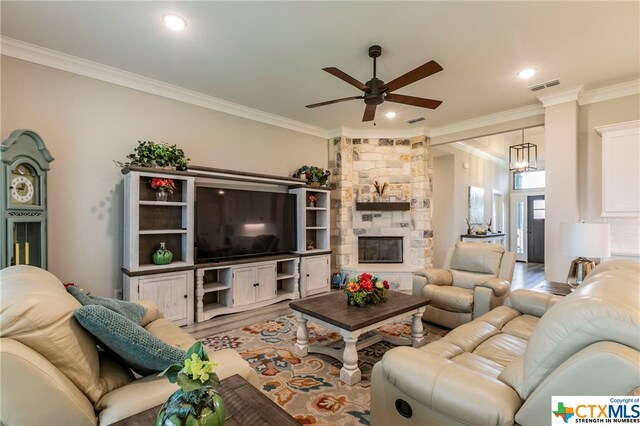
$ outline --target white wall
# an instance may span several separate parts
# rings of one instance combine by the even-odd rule
[[[446,155],[433,158],[433,179],[432,220],[434,236],[433,241],[433,265],[438,268],[442,267],[447,250],[459,240],[458,226],[452,219],[455,208],[455,197],[453,196],[455,184],[454,179],[454,168],[455,160],[454,155]]]
[[[578,142],[579,203],[580,219],[590,222],[602,222],[601,216],[602,206],[602,137],[595,132],[594,127],[640,119],[640,95],[635,95],[587,105],[579,107]]]
[[[620,123],[640,119],[640,95],[634,95],[593,104],[586,105],[579,108],[578,159],[579,199],[579,211],[580,219],[589,222],[604,222],[601,216],[602,206],[602,137],[595,132],[594,128],[599,126]],[[611,223],[612,245],[612,257],[628,257],[639,261],[638,251],[640,244],[640,218],[634,217],[623,218],[607,218],[607,222]]]
[[[111,296],[115,288],[121,287],[123,208],[122,174],[111,160],[123,161],[140,140],[163,141],[180,146],[192,160],[192,164],[286,176],[304,163],[327,167],[328,157],[326,140],[149,94],[15,59],[1,56],[1,135],[3,141],[14,129],[32,129],[40,135],[55,159],[49,174],[49,269],[64,282],[73,282],[98,295]]]
[[[468,193],[469,185],[484,188],[484,217],[485,227],[491,217],[492,207],[492,188],[501,191],[505,194],[505,230],[508,230],[509,188],[509,177],[507,168],[485,159],[449,146],[438,145],[437,149],[442,149],[452,154],[453,160],[446,160],[447,157],[435,157],[434,162],[434,197],[436,203],[434,207],[434,266],[441,266],[447,249],[460,240],[460,235],[466,233],[466,225],[465,220],[468,216]],[[440,204],[447,206],[445,211],[437,211]],[[444,226],[446,230],[442,233],[438,226]],[[469,163],[469,168],[464,168],[462,163]],[[445,167],[451,170],[446,172]],[[445,226],[443,222],[449,222]],[[437,224],[436,220],[441,223]]]

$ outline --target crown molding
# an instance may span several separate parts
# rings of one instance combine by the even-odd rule
[[[331,139],[342,136],[352,138],[372,138],[376,139],[383,138],[395,139],[408,138],[419,136],[429,136],[428,128],[422,127],[418,127],[406,129],[355,129],[342,126],[328,130],[328,138]]]
[[[640,93],[640,80],[635,80],[580,93],[582,86],[559,93],[538,98],[544,105],[532,105],[478,117],[439,127],[418,127],[407,129],[355,129],[340,127],[329,130],[223,100],[112,67],[27,43],[0,35],[0,51],[2,55],[53,68],[193,105],[325,139],[343,136],[354,138],[408,138],[418,136],[436,137],[498,124],[505,122],[544,114],[544,107],[577,100],[580,105],[585,105]]]
[[[544,114],[544,110],[541,105],[531,105],[506,111],[491,114],[470,119],[461,121],[453,124],[436,127],[430,129],[429,136],[433,137],[442,136],[455,133],[498,124],[514,120],[531,117]]]
[[[327,130],[319,127],[307,124],[230,102],[132,73],[91,61],[3,36],[0,39],[0,50],[3,55],[95,79],[190,104],[294,131],[327,139]]]
[[[492,162],[498,165],[507,168],[507,162],[499,157],[494,156],[476,148],[469,145],[463,142],[453,142],[448,145],[470,154],[484,159]]]
[[[594,129],[601,137],[604,133],[608,133],[614,131],[624,131],[634,129],[638,129],[640,126],[640,119],[631,121],[620,123],[605,125],[594,127]]]
[[[579,105],[586,105],[590,104],[628,96],[640,94],[640,79],[629,81],[601,88],[586,91],[579,97],[578,101]]]
[[[583,86],[581,85],[564,91],[544,96],[539,96],[538,98],[542,103],[544,108],[560,104],[574,101],[578,101],[580,94],[583,90]]]

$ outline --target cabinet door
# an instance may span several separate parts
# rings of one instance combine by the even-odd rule
[[[301,279],[302,283],[303,297],[308,295],[330,290],[329,277],[330,273],[329,262],[329,256],[315,256],[313,257],[307,257],[303,258],[301,264],[302,270]]]
[[[276,281],[276,265],[264,265],[256,268],[258,286],[256,288],[256,302],[272,299],[277,296],[276,289],[277,282]]]
[[[257,280],[255,267],[243,267],[239,268],[234,268],[233,275],[233,305],[234,307],[247,305],[255,302],[256,288]]]
[[[176,273],[174,274],[163,274],[139,278],[139,299],[150,299],[155,301],[166,318],[177,323],[179,325],[187,325],[188,289],[189,282],[187,273]]]

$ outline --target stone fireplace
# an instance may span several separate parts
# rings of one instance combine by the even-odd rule
[[[431,173],[432,169],[429,139],[423,135],[409,139],[355,139],[341,137],[330,140],[331,224],[332,267],[334,271],[341,271],[352,277],[363,272],[373,273],[389,281],[392,289],[410,291],[413,275],[416,270],[432,265],[431,187]],[[374,198],[374,185],[376,181],[387,184],[387,188],[381,200]],[[386,260],[388,254],[396,254],[393,261]],[[363,256],[363,245],[367,247]]]

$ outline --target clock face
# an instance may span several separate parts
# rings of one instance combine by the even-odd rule
[[[11,172],[10,187],[11,200],[16,204],[29,205],[35,205],[37,200],[36,197],[36,177],[31,167],[25,164],[20,164]]]

